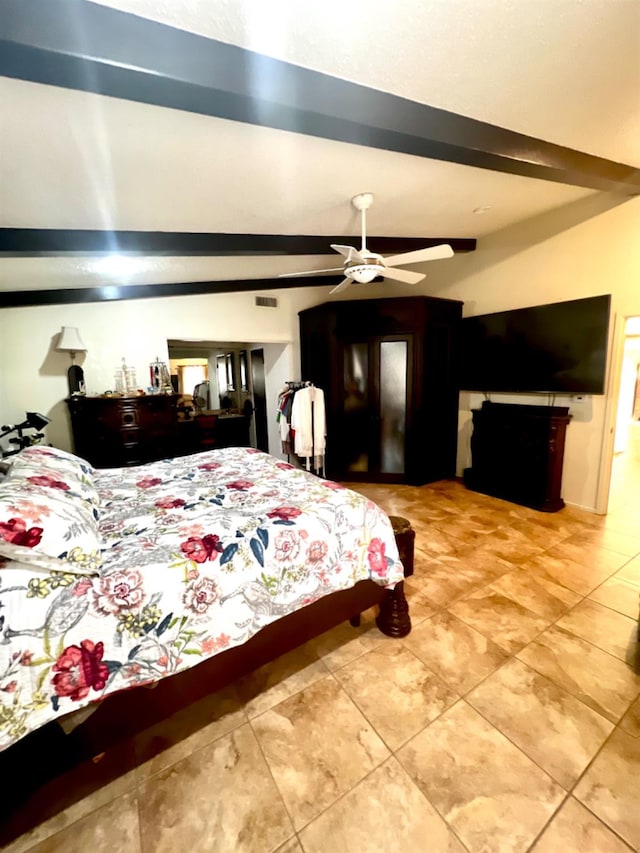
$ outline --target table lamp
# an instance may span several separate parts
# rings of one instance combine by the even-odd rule
[[[68,371],[68,377],[69,391],[70,395],[85,394],[84,372],[81,367],[75,364],[75,358],[76,352],[86,352],[86,347],[82,341],[76,327],[63,327],[56,347],[57,351],[69,351],[72,363]]]

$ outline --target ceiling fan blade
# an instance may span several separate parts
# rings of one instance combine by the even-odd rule
[[[390,269],[384,269],[379,273],[385,278],[410,284],[415,284],[425,278],[425,274],[418,273],[406,270]]]
[[[340,273],[344,272],[344,267],[339,267],[341,268],[337,268],[314,270],[301,272],[297,272],[285,274],[279,274],[278,277],[281,278],[288,278],[308,276],[314,275],[333,274],[338,272]]]
[[[346,278],[330,291],[329,295],[340,292],[350,285],[352,282],[351,278]]]
[[[433,260],[449,258],[454,255],[453,250],[449,244],[442,244],[435,246],[410,252],[399,254],[384,258],[384,262],[386,266],[394,267],[400,265],[424,262]]]
[[[332,249],[346,257],[348,261],[355,261],[359,263],[366,263],[366,260],[355,247],[336,244],[331,244]]]

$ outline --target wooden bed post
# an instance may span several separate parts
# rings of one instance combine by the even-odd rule
[[[404,591],[404,582],[399,582],[393,590],[387,589],[380,603],[380,608],[376,623],[381,632],[389,636],[396,638],[407,636],[411,630],[411,623],[408,605]],[[409,521],[405,518],[391,515],[390,519],[398,548],[400,558],[404,568],[404,576],[408,577],[414,574],[414,549],[415,533]]]
[[[404,584],[402,581],[397,583],[394,589],[387,589],[379,607],[379,614],[376,619],[376,623],[380,631],[389,637],[400,638],[408,635],[411,630],[411,623],[408,605],[404,591]]]

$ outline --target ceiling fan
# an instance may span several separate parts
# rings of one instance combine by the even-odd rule
[[[450,245],[442,244],[431,247],[385,257],[370,251],[366,245],[366,212],[373,204],[373,195],[369,193],[362,193],[352,197],[352,205],[361,212],[362,226],[362,244],[360,249],[351,246],[331,244],[332,249],[345,257],[343,267],[284,274],[278,277],[295,277],[343,272],[346,278],[331,290],[330,294],[338,293],[354,282],[368,283],[378,276],[395,281],[411,284],[415,284],[425,278],[425,274],[396,269],[397,266],[453,257],[454,253]]]

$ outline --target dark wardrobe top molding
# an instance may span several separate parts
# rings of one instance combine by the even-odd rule
[[[633,195],[640,193],[639,169],[366,87],[129,14],[80,0],[0,0],[3,38],[0,42],[0,75],[240,121],[330,139],[572,185]],[[255,89],[254,80],[261,79],[260,93]]]

